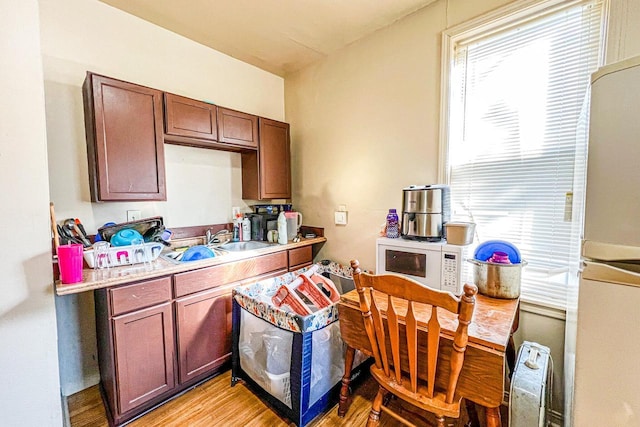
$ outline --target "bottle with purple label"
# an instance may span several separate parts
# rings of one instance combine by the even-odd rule
[[[511,264],[511,262],[507,253],[499,251],[495,251],[492,255],[492,257],[487,261],[492,263],[507,264]]]
[[[389,212],[386,218],[386,237],[391,238],[399,238],[399,219],[395,209],[389,209]]]

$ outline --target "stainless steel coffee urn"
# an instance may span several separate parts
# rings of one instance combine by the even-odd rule
[[[450,220],[450,191],[449,186],[439,184],[418,186],[412,185],[403,189],[401,237],[406,239],[410,239],[432,241],[438,241],[444,238],[444,230],[443,225]]]

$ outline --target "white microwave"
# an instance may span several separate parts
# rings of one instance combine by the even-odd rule
[[[448,291],[455,294],[460,294],[465,280],[468,280],[469,269],[465,262],[467,255],[468,247],[448,244],[444,241],[438,242],[427,242],[402,239],[378,238],[376,242],[376,274],[398,274],[406,276],[432,288]]]

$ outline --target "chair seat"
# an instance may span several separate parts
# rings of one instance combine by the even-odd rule
[[[461,397],[455,397],[453,403],[446,403],[445,399],[446,397],[445,393],[434,391],[434,398],[428,397],[428,392],[426,387],[419,384],[415,394],[410,390],[411,386],[411,382],[408,376],[402,376],[402,385],[395,380],[395,376],[389,378],[382,369],[372,365],[370,369],[372,375],[378,384],[399,398],[417,407],[440,416],[452,418],[456,418],[460,417]]]

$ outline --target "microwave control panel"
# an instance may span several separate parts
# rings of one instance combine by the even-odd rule
[[[462,268],[461,261],[461,257],[459,253],[446,252],[442,252],[442,270],[441,284],[442,290],[448,291],[454,293],[458,293],[461,289],[462,286],[460,282],[460,273]]]

